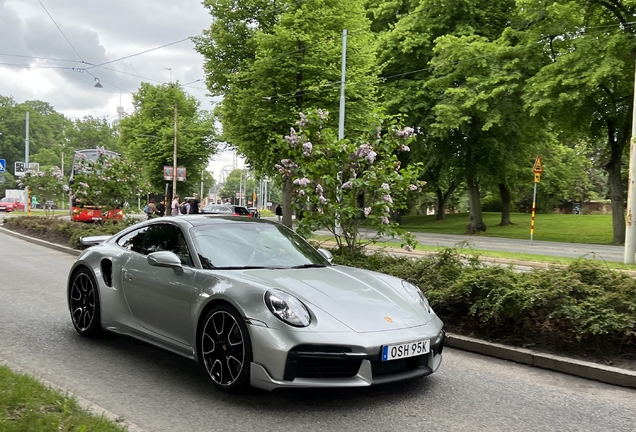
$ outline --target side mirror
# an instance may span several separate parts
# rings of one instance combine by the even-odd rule
[[[331,252],[323,248],[320,248],[316,250],[330,263],[332,262],[333,258],[333,256]]]
[[[154,252],[148,255],[147,258],[148,263],[152,266],[173,268],[174,269],[182,269],[182,264],[180,258],[172,252],[166,251],[160,251],[158,252]]]

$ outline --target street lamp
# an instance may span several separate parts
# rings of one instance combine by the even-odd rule
[[[96,88],[103,88],[103,86],[100,81],[99,78],[95,77],[94,76],[94,81],[96,81],[96,84],[93,86]]]

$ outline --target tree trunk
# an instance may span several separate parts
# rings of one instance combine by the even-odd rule
[[[483,221],[480,201],[479,186],[477,182],[472,175],[468,175],[467,180],[467,186],[469,202],[469,212],[470,222],[468,225],[466,230],[467,234],[474,234],[478,232],[486,232],[486,226]]]
[[[293,228],[292,219],[292,202],[291,198],[292,194],[292,181],[291,177],[287,177],[284,181],[283,188],[283,211],[282,224],[290,228]]]
[[[501,215],[501,219],[500,226],[512,225],[510,217],[511,202],[511,198],[509,190],[504,183],[499,184],[500,194],[502,204]]]
[[[605,167],[608,174],[608,179],[609,193],[612,206],[613,242],[616,244],[623,244],[625,240],[626,227],[625,224],[625,203],[621,176],[622,154],[624,148],[624,144],[621,140],[617,139],[615,124],[610,118],[606,120],[607,129],[608,145],[610,149],[610,160]]]
[[[445,193],[438,187],[436,187],[437,202],[436,215],[436,220],[443,220],[445,217],[445,212],[448,201],[458,186],[457,184],[452,184],[449,188]]]

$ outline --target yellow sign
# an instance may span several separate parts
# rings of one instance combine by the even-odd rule
[[[541,174],[536,172],[535,171],[534,178],[534,183],[540,183],[540,178]]]
[[[533,172],[535,173],[539,173],[539,174],[543,173],[543,168],[541,158],[540,156],[537,156],[533,168]],[[537,182],[536,179],[535,182]]]

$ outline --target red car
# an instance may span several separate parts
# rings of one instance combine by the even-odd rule
[[[25,208],[24,204],[20,198],[5,197],[0,200],[0,211],[10,212],[18,210],[24,210]]]
[[[107,210],[103,210],[98,207],[92,206],[87,206],[85,207],[73,207],[72,218],[73,221],[82,222],[91,222],[111,220],[119,220],[123,219],[123,209]]]

